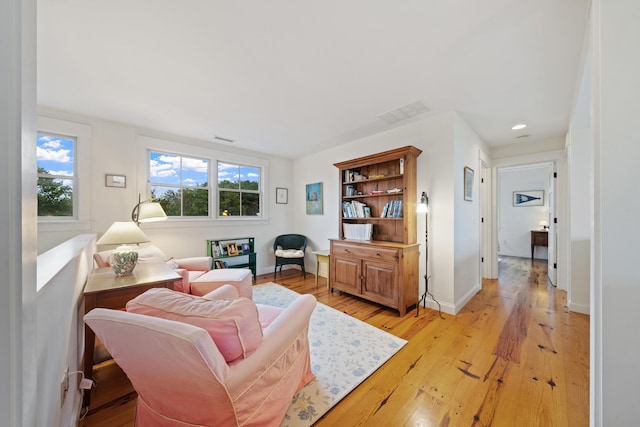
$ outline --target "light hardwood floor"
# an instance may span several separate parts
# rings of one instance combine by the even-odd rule
[[[483,289],[455,316],[445,314],[440,318],[437,311],[421,308],[419,317],[414,317],[415,310],[400,319],[395,311],[349,296],[328,293],[323,277],[317,290],[311,273],[304,281],[298,270],[286,270],[274,281],[300,293],[311,293],[321,302],[407,340],[405,347],[316,423],[316,427],[349,426],[589,426],[589,316],[568,312],[565,292],[557,290],[546,282],[546,261],[504,257],[500,263],[500,279],[483,281]],[[115,364],[107,362],[95,368],[99,385],[93,392],[91,409],[79,426],[132,426],[136,395],[126,378]],[[272,274],[258,276],[257,284],[272,281]],[[429,283],[437,289],[437,280]]]

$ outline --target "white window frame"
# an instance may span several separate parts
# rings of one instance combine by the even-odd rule
[[[210,180],[209,217],[170,217],[165,221],[145,224],[145,228],[166,227],[167,222],[176,227],[182,226],[186,227],[201,226],[205,227],[218,225],[222,222],[229,225],[252,224],[268,224],[269,218],[268,208],[269,204],[268,184],[267,179],[268,175],[269,161],[265,159],[243,155],[238,153],[225,152],[206,146],[207,143],[200,141],[180,142],[139,134],[136,137],[138,163],[136,184],[138,192],[142,195],[143,199],[150,196],[149,168],[149,152],[153,151],[179,155],[186,157],[206,158],[210,163]],[[259,168],[261,172],[261,190],[260,194],[261,204],[260,210],[261,216],[252,217],[230,216],[218,216],[218,206],[217,167],[218,161],[250,166]]]
[[[75,139],[75,148],[74,167],[76,175],[76,181],[73,189],[74,215],[70,217],[38,217],[38,231],[85,231],[90,230],[90,188],[91,182],[90,171],[92,132],[90,125],[42,116],[38,116],[37,123],[37,133],[51,134],[70,137]]]
[[[264,219],[263,209],[264,207],[264,197],[265,195],[263,179],[266,174],[263,166],[258,165],[228,160],[224,158],[220,158],[215,161],[215,165],[214,169],[215,173],[215,191],[216,209],[214,217],[219,220],[223,220],[223,221],[244,219],[251,220],[257,220]],[[250,167],[259,169],[260,173],[259,190],[258,192],[245,190],[241,190],[221,189],[224,191],[236,191],[240,193],[244,192],[249,193],[255,193],[259,194],[260,200],[260,216],[228,216],[220,215],[218,207],[219,205],[220,192],[221,190],[218,186],[218,163],[230,164],[241,167]]]
[[[209,194],[208,209],[209,214],[207,217],[199,216],[172,216],[167,218],[180,219],[196,219],[211,218],[211,195],[213,188],[211,185],[211,173],[212,169],[211,164],[211,159],[205,156],[199,156],[188,154],[155,149],[147,149],[147,180],[150,194],[151,187],[167,187],[177,189],[182,193],[182,190],[187,189],[196,188],[205,189],[205,187],[199,187],[184,185],[182,174],[182,166],[180,171],[181,175],[179,184],[167,184],[155,182],[151,182],[150,159],[151,152],[172,156],[181,157],[181,162],[185,158],[199,160],[206,160],[208,163],[208,185],[206,189]],[[181,211],[183,210],[183,206],[181,206]]]

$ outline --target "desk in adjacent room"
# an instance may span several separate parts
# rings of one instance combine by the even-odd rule
[[[548,230],[531,230],[531,259],[535,258],[534,257],[534,250],[536,246],[541,246],[548,247]]]
[[[127,302],[151,288],[163,287],[173,289],[173,285],[176,280],[181,280],[181,276],[164,262],[156,263],[141,263],[137,264],[132,274],[124,276],[116,276],[111,267],[94,269],[88,277],[84,292],[84,298],[85,314],[95,308],[121,309],[125,307]],[[95,333],[85,324],[84,374],[86,378],[93,378],[93,364],[95,340]],[[83,406],[89,406],[91,393],[89,389],[84,396]]]

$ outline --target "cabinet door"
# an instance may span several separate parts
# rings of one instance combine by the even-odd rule
[[[383,263],[376,261],[363,260],[364,282],[362,292],[363,296],[387,306],[396,308],[399,306],[398,273],[398,269],[397,264]]]
[[[331,283],[332,287],[353,294],[360,294],[361,290],[361,260],[347,257],[334,256],[332,260],[334,271]]]

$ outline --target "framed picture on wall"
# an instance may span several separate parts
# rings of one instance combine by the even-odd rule
[[[323,214],[323,203],[322,182],[317,183],[309,184],[306,185],[306,213],[310,215],[313,214]]]
[[[105,186],[109,187],[124,188],[126,187],[126,176],[122,175],[109,174],[105,174]]]
[[[535,190],[533,191],[517,191],[513,192],[513,206],[521,207],[528,206],[544,206],[544,190]]]
[[[288,189],[286,188],[276,188],[276,203],[279,204],[287,204],[288,202]]]
[[[464,201],[473,201],[473,188],[474,170],[470,168],[465,166],[464,169]]]

